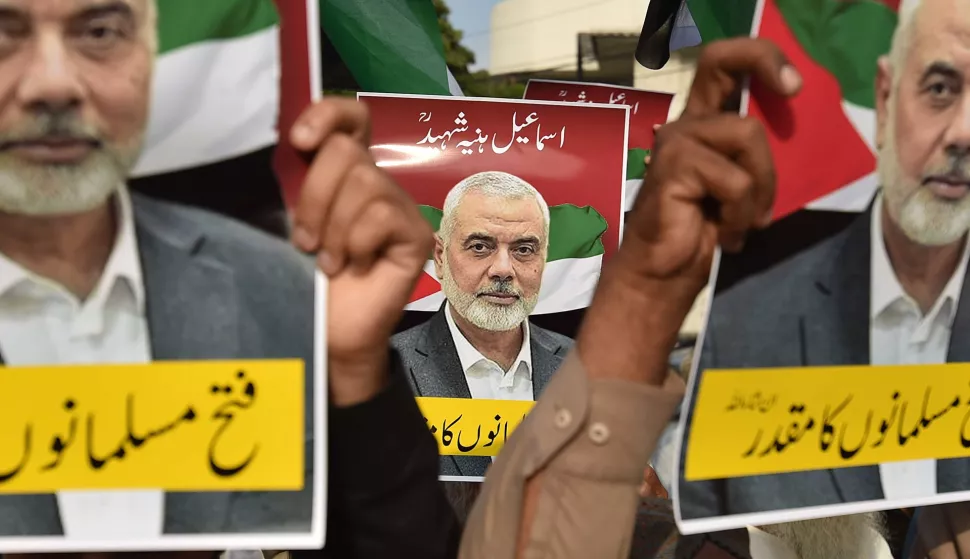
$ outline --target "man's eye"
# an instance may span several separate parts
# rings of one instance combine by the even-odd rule
[[[487,246],[482,243],[476,243],[472,245],[471,244],[470,249],[475,252],[483,252],[487,250]]]
[[[123,27],[111,22],[97,21],[88,23],[80,30],[79,37],[85,46],[96,49],[104,49],[112,47],[125,38],[126,33]]]
[[[517,252],[521,255],[525,256],[530,255],[535,253],[535,251],[532,247],[526,246],[520,246],[522,247],[518,247]]]
[[[925,90],[934,101],[943,101],[947,100],[957,93],[949,84],[942,82],[935,82],[928,85]]]

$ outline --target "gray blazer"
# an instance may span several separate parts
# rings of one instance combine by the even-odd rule
[[[426,397],[471,398],[470,390],[462,373],[463,369],[442,308],[427,321],[393,336],[391,341],[392,345],[400,354],[413,390],[417,396]],[[530,332],[533,369],[532,373],[534,398],[537,399],[573,344],[573,340],[530,323]],[[452,476],[483,476],[491,461],[489,457],[458,456],[442,456],[440,474]]]
[[[176,360],[298,358],[306,364],[305,488],[298,492],[224,492],[170,493],[165,494],[164,534],[209,534],[255,532],[310,532],[312,510],[312,423],[313,312],[314,280],[312,262],[288,244],[240,223],[208,212],[156,201],[133,193],[134,218],[145,284],[147,315],[153,360]],[[55,494],[32,495],[0,495],[0,536],[40,536],[63,535]]]
[[[847,229],[759,275],[750,277],[714,297],[698,369],[850,365],[869,365],[871,209],[857,218]],[[680,508],[684,519],[690,519],[884,499],[878,465],[747,477],[715,481],[689,482],[683,481],[684,449],[683,443],[679,481]],[[970,362],[970,346],[963,335],[970,333],[970,297],[962,297],[954,320],[947,362]],[[970,489],[970,460],[962,458],[937,461],[937,485],[940,493]],[[968,293],[969,274],[962,291]],[[696,382],[693,394],[695,399],[700,382]]]

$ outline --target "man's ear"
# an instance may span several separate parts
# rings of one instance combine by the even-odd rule
[[[435,236],[435,245],[433,253],[433,258],[435,265],[436,276],[439,281],[443,279],[443,268],[444,264],[443,262],[445,246],[440,234],[436,233]]]
[[[894,69],[891,64],[888,56],[882,56],[878,61],[875,89],[876,103],[876,142],[877,148],[881,149],[886,139],[885,137],[889,116],[889,108],[890,98],[893,93],[893,75]]]

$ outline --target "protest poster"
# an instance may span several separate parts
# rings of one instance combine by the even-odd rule
[[[524,95],[524,99],[582,103],[620,104],[630,106],[630,119],[629,123],[625,202],[625,210],[630,212],[646,171],[645,159],[652,149],[654,140],[654,126],[666,123],[674,96],[668,93],[647,91],[615,85],[549,80],[532,79],[528,82]]]
[[[761,0],[756,11],[753,34],[774,41],[804,78],[801,92],[792,100],[781,100],[753,84],[741,110],[765,124],[778,178],[773,225],[751,235],[742,253],[716,256],[712,272],[714,291],[681,419],[679,479],[673,491],[680,530],[688,534],[932,504],[970,500],[970,346],[963,342],[970,323],[970,303],[964,297],[970,223],[970,107],[967,96],[970,73],[970,14],[955,0],[832,3],[824,11],[795,1]]]
[[[281,3],[279,13],[271,0],[235,0],[232,5],[246,15],[174,0],[158,3],[158,27],[149,2],[110,4],[43,2],[17,3],[7,14],[25,21],[24,34],[34,33],[34,19],[64,23],[65,35],[44,37],[68,54],[53,61],[36,54],[27,65],[1,59],[0,67],[10,78],[5,87],[50,74],[43,64],[84,64],[83,69],[60,67],[58,78],[84,80],[70,108],[59,108],[66,83],[40,85],[28,96],[9,94],[2,105],[5,138],[34,131],[38,139],[0,149],[0,371],[0,553],[321,548],[325,529],[325,279],[292,245],[249,226],[208,212],[155,200],[123,186],[144,153],[146,173],[168,168],[178,159],[168,133],[194,119],[170,121],[172,104],[156,99],[206,84],[252,52],[253,44],[274,47],[280,40],[280,21],[304,34],[303,45],[318,46],[317,0]],[[187,165],[200,165],[249,147],[225,141],[224,129],[241,123],[216,120],[195,125],[187,150],[220,144],[229,151],[195,152],[181,160]],[[302,70],[289,63],[287,51],[271,48],[292,84],[302,82],[304,104],[319,98],[319,65],[304,62]],[[248,138],[262,145],[272,140],[263,129],[265,82],[251,90],[222,91],[218,97],[228,106],[238,106],[232,95],[246,97],[261,133]],[[50,242],[68,239],[72,254],[19,250],[14,240],[36,228],[38,220]],[[302,181],[307,165],[301,160],[289,168],[283,182]],[[156,30],[159,53],[155,62],[152,53]],[[30,48],[27,39],[8,48]],[[212,133],[211,143],[194,135]],[[279,80],[278,72],[258,73]]]
[[[618,249],[623,223],[623,197],[628,107],[616,105],[582,105],[535,101],[392,95],[361,93],[358,98],[368,105],[373,121],[371,154],[414,199],[438,236],[437,244],[392,344],[401,354],[410,381],[442,454],[442,479],[480,480],[507,436],[522,419],[572,346],[574,333],[552,321],[539,325],[534,318],[543,314],[555,317],[568,311],[582,311],[589,303],[603,265]]]

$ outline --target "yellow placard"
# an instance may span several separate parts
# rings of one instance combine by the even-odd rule
[[[301,490],[304,479],[304,368],[303,360],[255,360],[245,361],[161,362],[153,364],[0,368],[0,493],[47,493],[71,489],[157,489],[175,491]]]
[[[496,456],[508,438],[534,405],[532,401],[487,400],[483,399],[418,397],[417,401],[430,430],[438,442],[440,455]]]
[[[690,481],[809,470],[860,466],[907,460],[970,457],[970,364],[947,364],[943,365],[834,367],[737,370],[707,370],[702,374],[687,447],[684,478]]]

